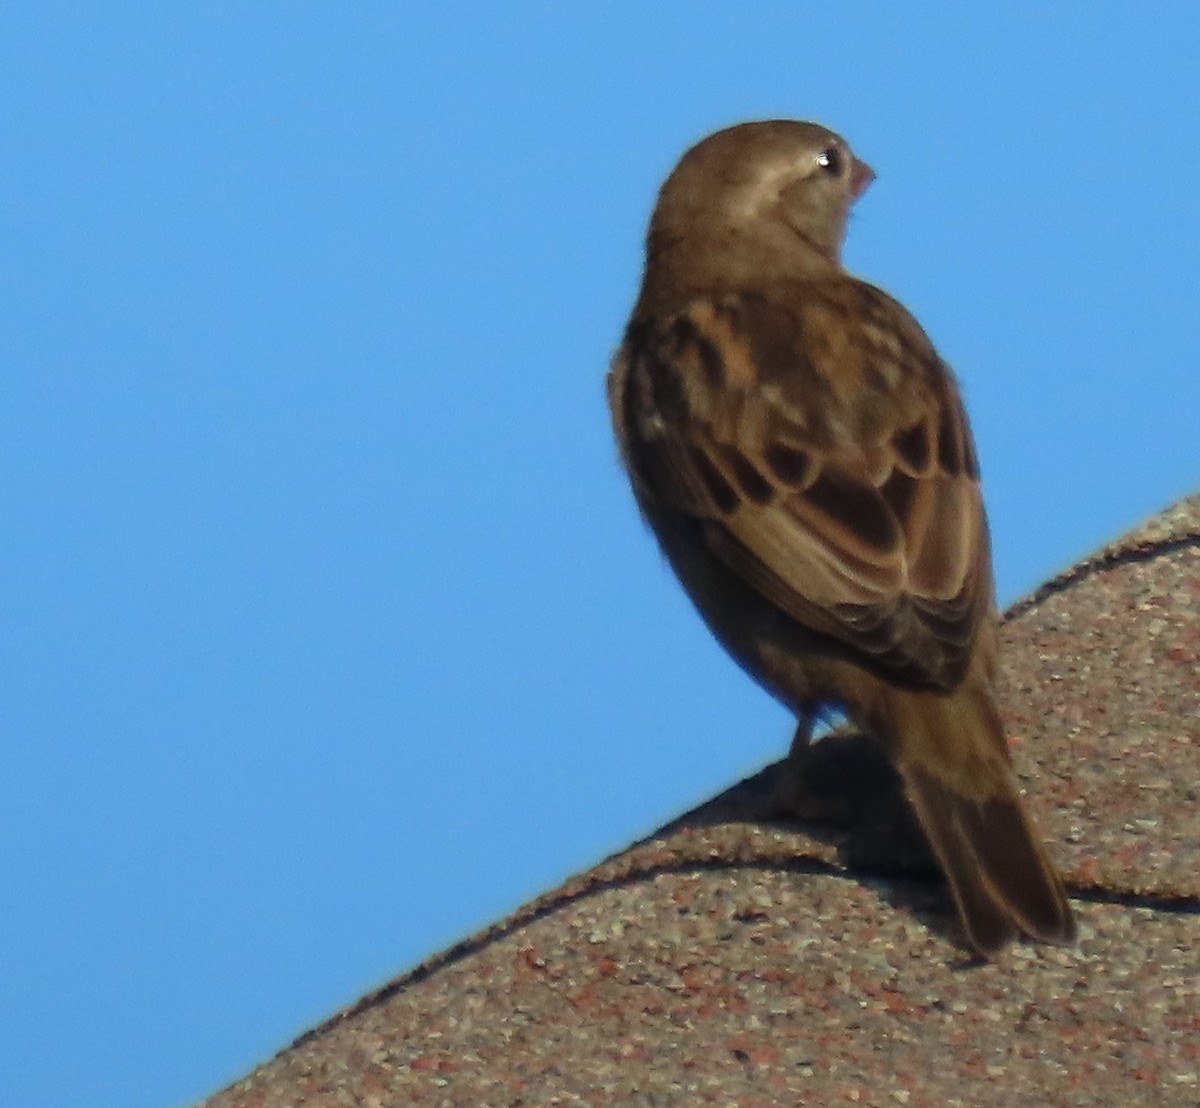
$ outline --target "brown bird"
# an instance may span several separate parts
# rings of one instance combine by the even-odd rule
[[[882,744],[893,761],[950,885],[968,940],[988,955],[1022,932],[1045,942],[1070,942],[1076,930],[1061,882],[1023,811],[993,691],[997,628],[989,539],[973,442],[955,380],[918,323],[895,299],[844,271],[839,257],[851,206],[875,176],[839,136],[816,124],[782,120],[743,124],[714,134],[687,152],[665,182],[650,222],[643,285],[607,383],[619,447],[639,505],[681,582],[718,640],[755,679],[797,715],[802,743],[821,709],[837,707]]]

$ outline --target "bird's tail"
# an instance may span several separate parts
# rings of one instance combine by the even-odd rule
[[[909,797],[946,876],[970,942],[981,954],[993,954],[1020,932],[1045,942],[1070,943],[1075,937],[1075,922],[1061,881],[1021,805],[1001,723],[988,685],[968,683],[950,695],[894,689],[885,693],[880,722],[889,733],[892,749]]]

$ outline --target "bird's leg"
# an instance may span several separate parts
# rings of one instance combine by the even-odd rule
[[[805,800],[804,764],[812,747],[812,731],[820,715],[815,707],[806,703],[797,710],[796,727],[788,754],[777,767],[775,782],[772,792],[772,808],[777,814],[787,816],[803,816],[807,807]]]
[[[811,747],[813,728],[819,717],[819,713],[813,706],[806,704],[801,706],[797,714],[796,727],[787,758],[787,763],[797,765],[802,761],[805,754]]]

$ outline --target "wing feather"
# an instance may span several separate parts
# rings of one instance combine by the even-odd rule
[[[973,443],[954,380],[911,315],[882,292],[852,278],[841,278],[697,300],[672,317],[634,324],[627,339],[623,403],[637,441],[634,475],[639,494],[702,520],[711,551],[789,616],[862,652],[868,662],[914,683],[951,688],[963,675],[979,623],[991,604],[990,552]]]

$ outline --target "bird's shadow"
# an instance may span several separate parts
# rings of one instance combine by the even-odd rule
[[[900,777],[878,744],[846,725],[780,762],[774,763],[661,828],[655,838],[687,829],[741,823],[794,832],[833,849],[839,868],[854,876],[872,880],[872,886],[890,906],[913,915],[933,931],[966,949],[950,894],[912,808],[904,794]],[[809,870],[821,867],[798,846],[795,868]]]

